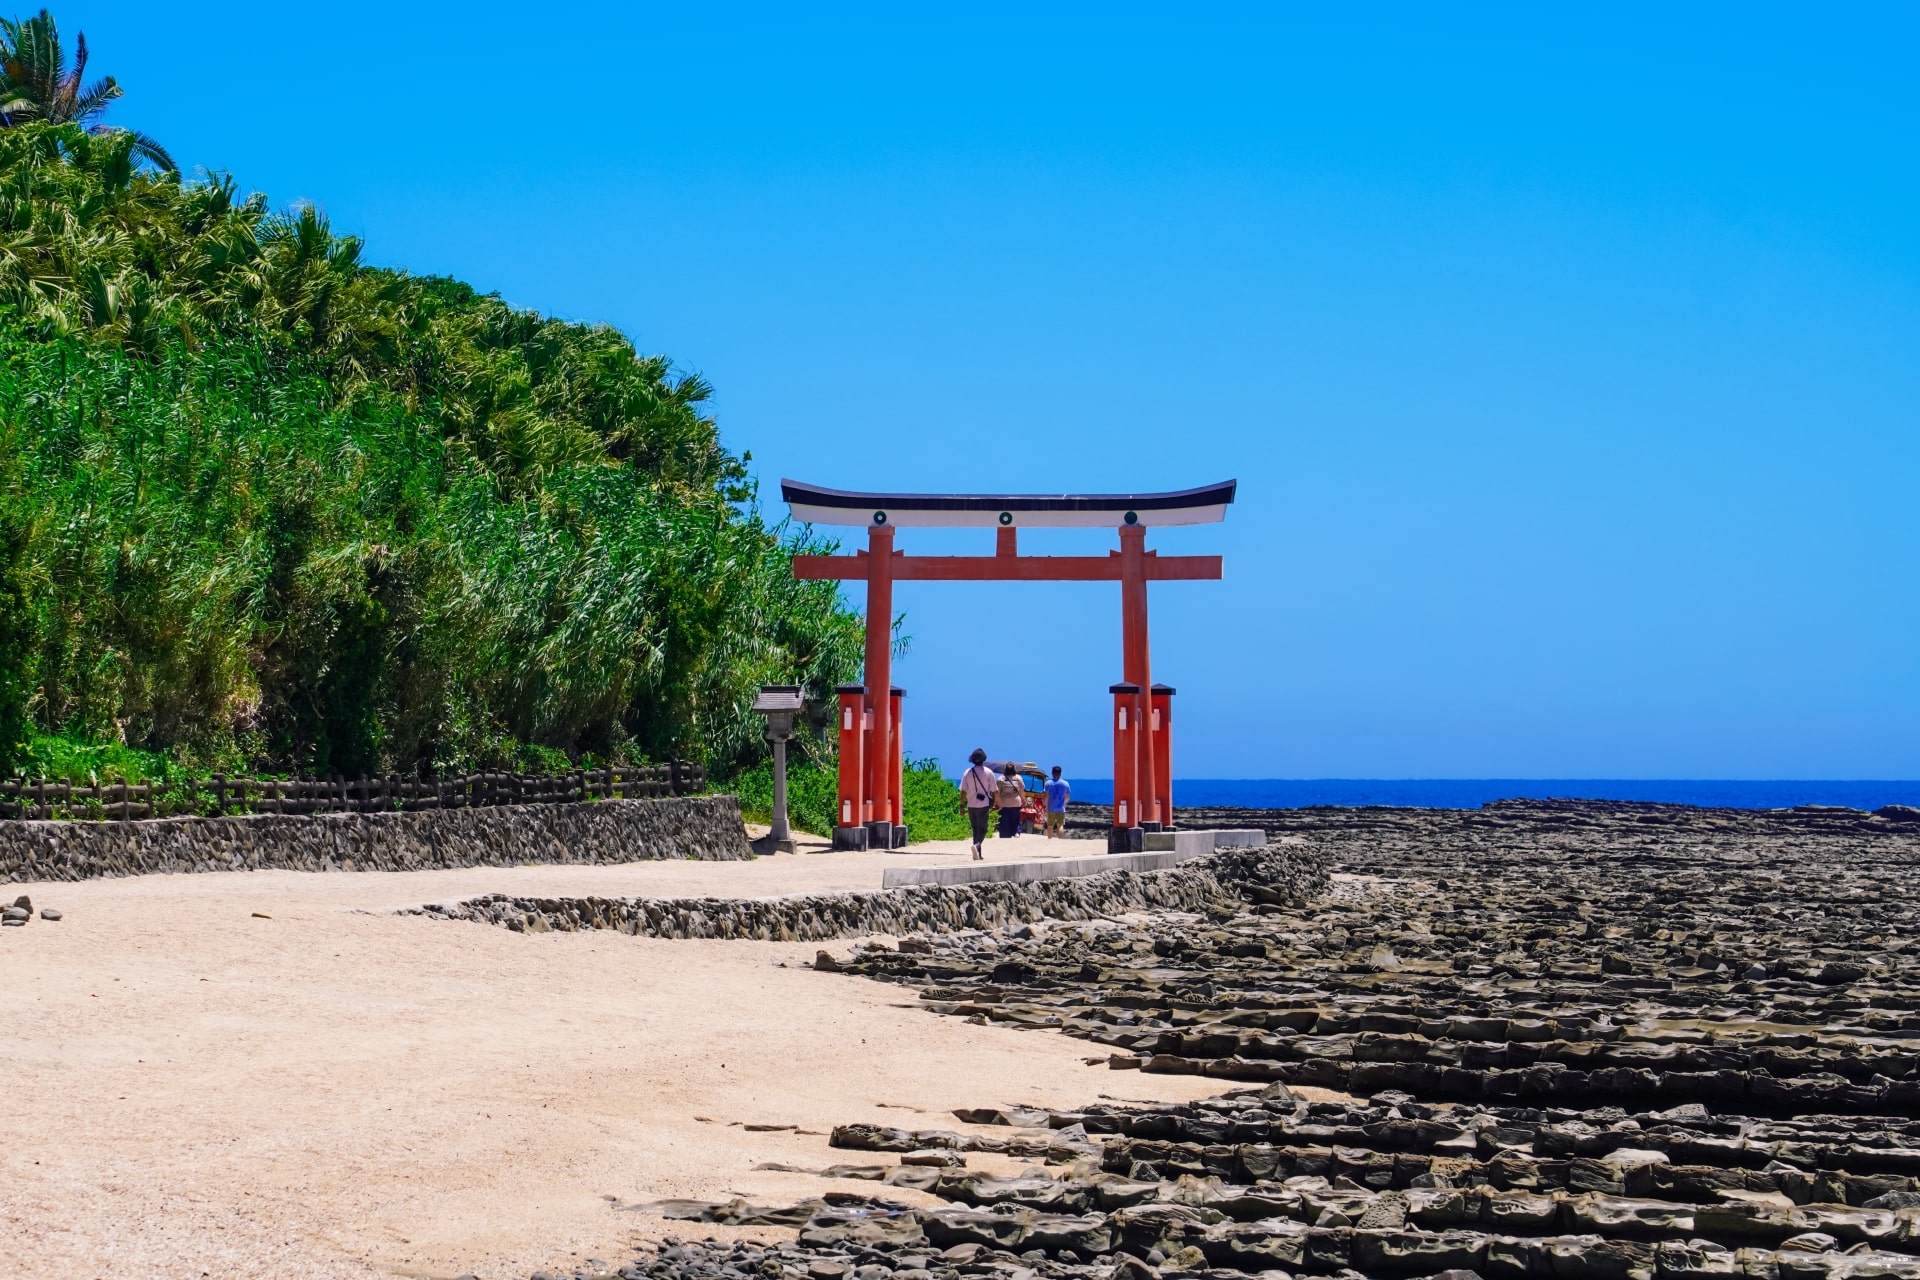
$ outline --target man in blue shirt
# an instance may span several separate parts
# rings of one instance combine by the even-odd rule
[[[1057,765],[1051,768],[1051,779],[1044,784],[1045,806],[1045,836],[1052,839],[1057,835],[1064,838],[1064,817],[1070,793],[1070,786],[1062,777],[1062,768]]]

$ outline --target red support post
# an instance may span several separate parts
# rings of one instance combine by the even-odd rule
[[[1123,640],[1123,680],[1137,688],[1133,714],[1138,726],[1134,739],[1135,761],[1132,773],[1137,826],[1160,822],[1158,815],[1154,747],[1149,705],[1151,681],[1148,635],[1147,591],[1147,554],[1145,548],[1145,527],[1135,524],[1120,527]]]
[[[1110,851],[1125,852],[1130,848],[1128,830],[1139,825],[1139,808],[1136,792],[1137,751],[1135,741],[1139,728],[1137,709],[1140,691],[1137,685],[1123,681],[1110,686],[1113,702],[1114,765],[1112,831],[1110,837]]]
[[[865,687],[858,684],[838,686],[838,803],[835,822],[834,840],[836,847],[853,843],[845,833],[848,829],[859,828],[864,834],[865,778],[863,745],[866,736]]]
[[[1155,759],[1156,797],[1160,821],[1164,828],[1173,825],[1173,809],[1171,795],[1171,701],[1176,690],[1170,686],[1156,683],[1152,686],[1150,730],[1153,734]]]
[[[897,686],[892,688],[890,694],[893,749],[892,753],[890,794],[892,798],[891,822],[897,827],[905,827],[903,788],[903,765],[904,761],[902,719],[902,700],[906,692]],[[899,841],[897,837],[894,844],[898,847]]]
[[[858,820],[863,832],[868,829],[874,817],[873,807],[872,770],[874,711],[871,701],[863,699],[863,709],[861,722],[862,802]]]
[[[892,783],[894,748],[890,670],[894,529],[882,523],[869,526],[864,682],[871,695],[868,702],[873,726],[867,752],[867,797],[870,803],[871,824],[890,823],[894,790]],[[884,844],[890,845],[890,834]]]

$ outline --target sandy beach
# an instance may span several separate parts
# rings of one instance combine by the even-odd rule
[[[826,1147],[832,1124],[861,1121],[957,1128],[949,1108],[1029,1101],[1060,1106],[1113,1097],[1174,1100],[1218,1092],[1215,1080],[1117,1073],[1083,1063],[1097,1045],[932,1016],[917,1008],[913,990],[811,970],[815,944],[653,940],[600,933],[524,935],[484,926],[395,914],[394,909],[486,893],[762,896],[877,886],[883,866],[965,858],[964,845],[914,854],[791,855],[738,864],[670,862],[384,874],[223,873],[5,886],[65,915],[0,934],[1,1213],[8,1270],[39,1276],[511,1277],[621,1257],[632,1240],[662,1233],[661,1218],[636,1207],[666,1197],[800,1199],[839,1184],[804,1174],[753,1172],[764,1161],[815,1167],[862,1158]],[[1027,839],[988,846],[997,857],[1086,854],[1084,843]]]

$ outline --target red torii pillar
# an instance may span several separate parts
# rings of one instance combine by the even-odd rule
[[[1151,687],[1147,600],[1145,529],[1137,525],[1120,527],[1123,652],[1123,682],[1137,686],[1133,715],[1139,725],[1134,737],[1133,796],[1134,825],[1149,830],[1149,824],[1168,825],[1171,816],[1161,817],[1156,780],[1158,763],[1155,750],[1155,726],[1151,712]],[[1116,778],[1115,826],[1120,829],[1118,782]]]
[[[867,564],[867,593],[864,674],[872,720],[866,747],[865,793],[871,805],[870,836],[882,836],[881,848],[894,848],[891,827],[897,823],[893,800],[896,790],[892,766],[896,736],[890,667],[894,530],[890,525],[871,526]]]
[[[1145,548],[1145,525],[1218,522],[1234,495],[1234,481],[1176,493],[1136,495],[891,495],[850,493],[783,481],[783,493],[798,518],[812,522],[868,525],[869,548],[851,555],[798,555],[793,560],[796,579],[866,581],[865,685],[840,688],[840,803],[834,843],[840,847],[897,847],[905,842],[901,781],[900,691],[891,686],[890,656],[894,582],[906,580],[981,581],[1118,581],[1122,588],[1122,684],[1115,686],[1115,803],[1112,848],[1138,848],[1140,832],[1172,824],[1170,687],[1151,682],[1146,584],[1156,580],[1221,578],[1220,556],[1161,556]],[[903,522],[942,527],[997,525],[996,553],[990,556],[907,556],[894,548],[895,515]],[[1105,556],[1020,556],[1017,547],[1016,520],[1044,527],[1119,527],[1120,549]]]

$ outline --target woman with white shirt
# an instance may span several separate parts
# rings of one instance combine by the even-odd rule
[[[961,790],[970,823],[973,860],[984,860],[983,845],[988,826],[990,812],[996,793],[996,780],[992,770],[986,766],[987,756],[983,749],[976,748],[969,757],[970,766],[961,780]]]

